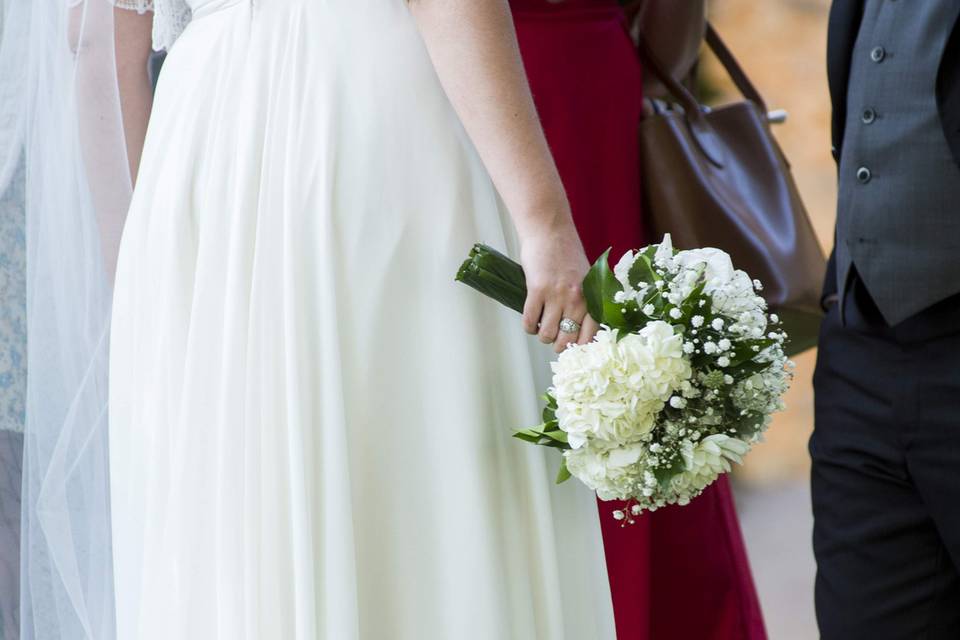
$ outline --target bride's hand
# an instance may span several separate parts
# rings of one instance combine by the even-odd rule
[[[600,326],[588,315],[582,291],[582,282],[590,266],[579,238],[569,217],[565,217],[561,223],[526,234],[521,240],[521,262],[525,272],[528,292],[523,314],[523,326],[528,333],[538,335],[540,341],[546,344],[552,343],[558,353],[572,343],[585,344],[594,338]],[[578,332],[561,332],[560,324],[563,319],[569,319],[581,326]]]
[[[444,89],[479,153],[523,241],[521,260],[527,276],[528,293],[523,320],[525,329],[560,351],[572,342],[589,342],[599,328],[588,316],[580,286],[589,266],[573,225],[563,186],[541,128],[523,67],[507,0],[480,2],[468,0],[420,0],[409,4]],[[577,333],[562,333],[559,324],[564,317],[583,326]]]

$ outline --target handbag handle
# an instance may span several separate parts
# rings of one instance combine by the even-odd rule
[[[701,150],[710,162],[718,167],[722,167],[724,163],[724,154],[723,147],[705,115],[704,109],[690,91],[668,73],[647,44],[641,34],[637,44],[637,52],[645,71],[653,73],[675,98],[679,104],[683,107],[685,118],[689,125],[694,138]]]
[[[712,24],[708,22],[706,26],[705,41],[743,96],[752,102],[765,113],[768,109],[765,101]],[[665,67],[648,46],[640,32],[638,40],[638,53],[644,68],[652,72],[686,110],[699,103],[690,91],[665,71]],[[637,0],[626,7],[625,11],[630,25],[634,21],[643,3],[642,0]]]
[[[640,33],[637,44],[637,51],[644,68],[654,74],[673,96],[682,107],[699,146],[709,160],[718,167],[723,167],[723,147],[705,116],[704,109],[690,90],[666,72],[664,67]],[[766,102],[744,71],[730,50],[725,44],[712,24],[707,23],[705,37],[706,42],[743,96],[766,115],[767,111]],[[643,1],[639,1],[628,6],[626,12],[630,24],[636,16]]]

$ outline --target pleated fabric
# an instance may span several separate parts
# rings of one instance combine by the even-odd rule
[[[476,240],[512,249],[515,241],[492,184],[439,84],[404,0],[195,0],[192,22],[170,51],[162,72],[118,264],[111,335],[110,436],[117,636],[126,639],[571,639],[613,638],[612,611],[593,497],[576,484],[552,487],[553,458],[510,437],[510,428],[538,423],[537,384],[548,356],[521,333],[519,318],[452,280],[458,265]]]

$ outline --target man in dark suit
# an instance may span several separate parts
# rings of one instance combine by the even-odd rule
[[[830,15],[828,68],[833,107],[833,145],[840,173],[835,251],[831,257],[824,296],[827,313],[822,330],[816,375],[816,430],[810,442],[815,523],[814,548],[818,563],[816,604],[823,639],[960,639],[960,24],[960,0],[835,0]]]

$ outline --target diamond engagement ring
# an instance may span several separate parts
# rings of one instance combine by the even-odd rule
[[[581,326],[578,322],[568,318],[563,318],[559,324],[559,328],[561,332],[569,334],[579,333]]]

